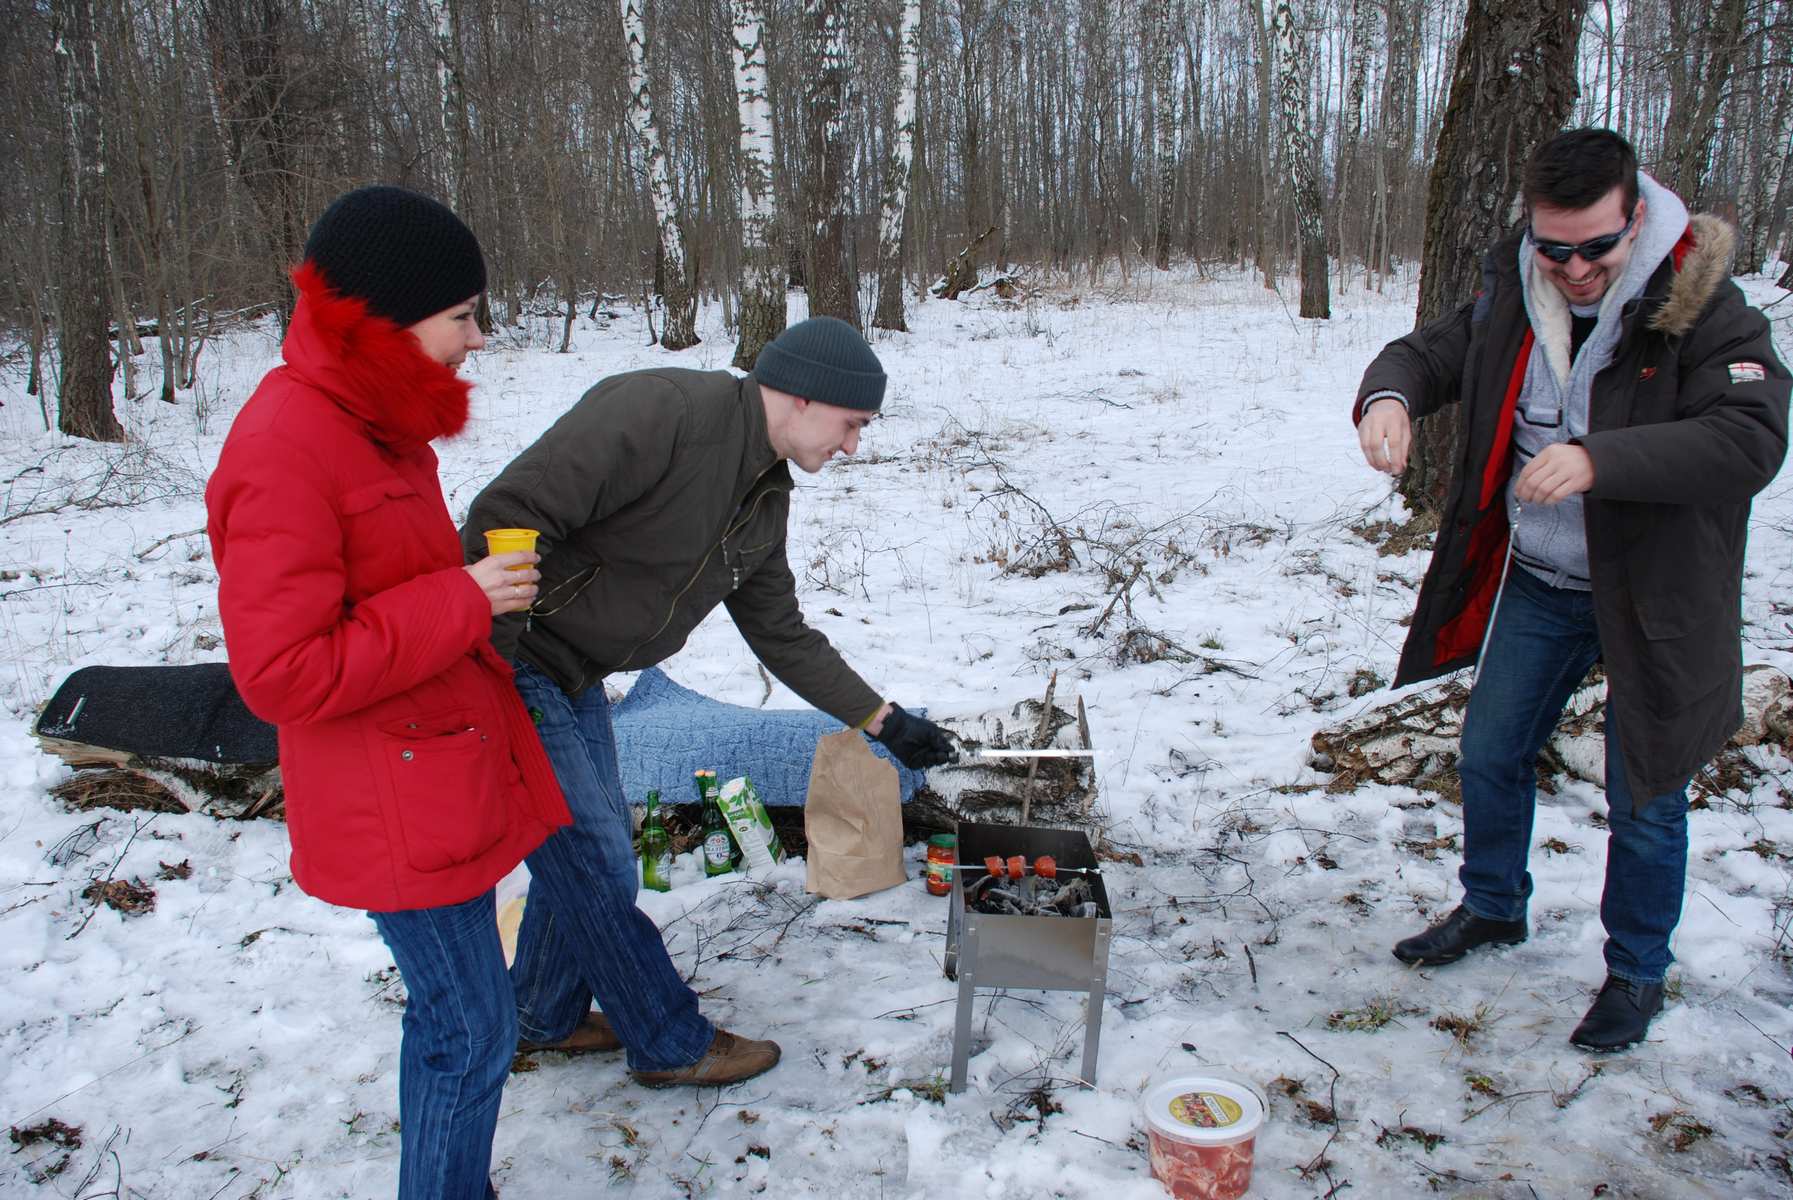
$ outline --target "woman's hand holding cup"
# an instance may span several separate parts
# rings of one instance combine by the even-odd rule
[[[537,584],[541,574],[534,567],[540,557],[532,550],[523,550],[490,555],[463,568],[482,589],[490,603],[493,616],[525,610],[532,604],[538,591]]]

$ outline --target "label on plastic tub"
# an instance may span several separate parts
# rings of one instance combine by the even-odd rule
[[[1245,1113],[1242,1107],[1235,1099],[1210,1091],[1186,1093],[1173,1098],[1168,1107],[1171,1118],[1185,1125],[1203,1128],[1225,1128],[1238,1124]]]
[[[1218,1073],[1182,1075],[1161,1081],[1148,1090],[1142,1106],[1149,1126],[1160,1135],[1183,1143],[1217,1145],[1232,1143],[1254,1135],[1261,1128],[1266,1113],[1259,1091],[1244,1081]]]

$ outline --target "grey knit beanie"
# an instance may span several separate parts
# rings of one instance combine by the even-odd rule
[[[790,327],[761,349],[751,374],[762,385],[816,402],[863,411],[877,411],[881,405],[888,379],[878,359],[856,328],[840,319],[825,316],[809,318]]]

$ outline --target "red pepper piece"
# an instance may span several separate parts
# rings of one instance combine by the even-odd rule
[[[1004,873],[1004,862],[999,856],[988,856],[983,860],[987,871],[994,877],[1001,878]]]
[[[1012,880],[1020,880],[1026,872],[1026,860],[1024,856],[1016,855],[1008,858],[1007,863],[1008,876]]]
[[[1036,858],[1034,864],[1034,870],[1037,876],[1044,879],[1055,879],[1057,872],[1056,860],[1051,856],[1041,855]]]

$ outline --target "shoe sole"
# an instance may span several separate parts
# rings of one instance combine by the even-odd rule
[[[515,1051],[519,1054],[557,1053],[572,1056],[592,1054],[613,1053],[623,1050],[621,1042],[611,1046],[594,1046],[570,1047],[548,1044],[519,1043]]]
[[[657,1090],[682,1086],[711,1087],[725,1087],[754,1078],[770,1070],[779,1063],[781,1056],[764,1066],[747,1073],[725,1079],[676,1078],[651,1079],[632,1072],[631,1076],[639,1085]]]

